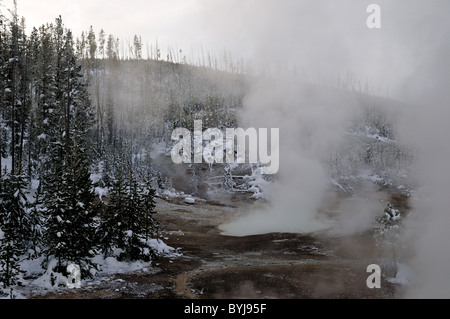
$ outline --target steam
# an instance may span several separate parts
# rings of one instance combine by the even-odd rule
[[[277,67],[298,71],[309,80],[317,79],[322,84],[331,84],[345,73],[354,74],[357,80],[367,81],[375,92],[408,102],[399,115],[398,138],[413,147],[418,157],[414,178],[419,181],[420,188],[411,200],[412,208],[404,240],[413,247],[414,257],[408,262],[415,272],[415,283],[407,292],[406,297],[450,297],[450,230],[450,171],[449,122],[450,44],[448,40],[450,3],[444,0],[424,1],[377,1],[382,10],[382,29],[370,32],[365,26],[365,8],[371,3],[363,1],[281,1],[259,5],[250,0],[239,6],[235,23],[228,23],[229,28],[221,28],[220,24],[212,24],[212,29],[231,41],[231,34],[239,34],[238,39],[246,39],[240,44],[257,59],[274,62]],[[242,120],[252,126],[280,127],[280,177],[268,191],[271,195],[271,201],[267,208],[253,212],[239,220],[221,227],[230,234],[257,233],[275,231],[291,231],[306,232],[327,228],[329,223],[318,218],[322,197],[326,189],[327,175],[323,165],[325,157],[341,139],[342,131],[355,106],[354,101],[338,92],[330,93],[316,91],[288,76],[277,73],[275,80],[254,83],[253,90],[245,102],[246,112]],[[219,2],[219,6],[222,10],[225,3]],[[357,222],[354,229],[362,226]],[[245,31],[236,32],[235,27]]]
[[[409,138],[418,151],[419,156],[417,166],[421,187],[417,195],[417,200],[413,202],[413,214],[415,218],[411,220],[410,231],[407,235],[406,239],[413,242],[415,249],[415,255],[411,263],[416,275],[415,281],[405,296],[415,298],[450,298],[450,248],[448,244],[450,240],[450,199],[449,195],[450,185],[450,146],[448,140],[450,133],[448,120],[450,119],[450,94],[448,87],[450,80],[450,62],[448,58],[450,51],[450,43],[446,38],[450,31],[450,26],[447,19],[436,9],[432,13],[433,21],[429,21],[418,41],[417,66],[413,75],[405,81],[409,98],[415,103],[415,107],[408,110],[404,117],[405,121],[402,126],[403,134]],[[440,3],[442,11],[448,14],[450,10],[450,5]]]
[[[268,205],[253,212],[236,221],[220,227],[228,234],[239,235],[258,234],[272,232],[310,232],[330,227],[329,223],[319,218],[318,214],[329,183],[326,162],[331,150],[342,141],[352,108],[356,107],[356,102],[350,94],[335,90],[328,91],[314,86],[305,84],[297,79],[285,75],[284,80],[262,80],[256,84],[244,102],[244,113],[242,117],[242,122],[249,126],[260,127],[280,127],[280,164],[279,179],[273,183],[264,191],[270,195]]]

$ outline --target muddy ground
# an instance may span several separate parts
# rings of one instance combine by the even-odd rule
[[[234,198],[226,205],[217,201],[197,200],[194,205],[187,204],[181,199],[157,199],[157,218],[161,225],[162,230],[161,234],[167,244],[177,249],[182,255],[178,257],[159,257],[150,269],[126,274],[107,275],[101,276],[80,289],[72,290],[64,288],[46,294],[29,292],[29,298],[71,298],[84,299],[149,298],[154,299],[163,298],[167,299],[186,298],[194,299],[211,298],[229,299],[242,298],[276,298],[289,299],[312,298],[354,299],[367,298],[395,298],[401,295],[401,287],[390,283],[383,276],[380,289],[369,289],[366,284],[366,280],[369,275],[366,271],[368,265],[374,263],[381,264],[388,259],[388,254],[376,247],[371,230],[344,236],[321,233],[306,235],[287,233],[276,233],[239,237],[225,236],[221,234],[218,226],[244,213],[255,203],[248,199],[248,193]],[[389,199],[398,205],[406,205],[403,199],[391,194]]]

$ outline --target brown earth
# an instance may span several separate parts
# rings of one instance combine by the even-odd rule
[[[42,295],[42,291],[37,294],[29,292],[29,298],[61,298],[96,299],[139,298],[164,299],[189,298],[195,299],[210,298],[230,299],[239,298],[281,298],[285,299],[316,298],[358,299],[363,298],[395,298],[400,293],[400,287],[394,285],[382,278],[381,289],[369,289],[366,284],[366,279],[370,274],[365,271],[368,265],[374,263],[383,264],[386,254],[375,246],[371,231],[342,236],[319,233],[308,235],[289,233],[276,233],[239,237],[221,235],[218,225],[231,220],[237,215],[245,213],[253,204],[253,200],[248,200],[248,194],[241,194],[231,199],[231,206],[213,201],[198,200],[194,205],[185,204],[181,199],[157,199],[157,218],[163,229],[161,234],[167,244],[178,249],[182,256],[178,257],[161,257],[156,260],[150,269],[131,273],[101,276],[80,289],[72,290],[64,288]],[[402,199],[396,198],[398,204],[402,204]]]

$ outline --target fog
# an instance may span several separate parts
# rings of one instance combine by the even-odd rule
[[[350,81],[368,83],[371,93],[387,96],[407,102],[401,111],[398,126],[398,139],[411,146],[418,154],[415,172],[419,187],[410,200],[412,207],[405,237],[414,248],[414,255],[409,263],[415,273],[414,283],[408,289],[405,297],[450,297],[450,231],[449,197],[450,183],[450,148],[448,143],[450,110],[449,106],[450,60],[449,21],[450,5],[449,1],[375,1],[381,8],[381,29],[368,29],[366,7],[373,1],[255,1],[219,1],[205,6],[212,34],[229,46],[238,46],[255,61],[270,61],[275,69],[296,71],[306,80],[323,85],[336,85],[336,80],[351,74]],[[226,231],[240,233],[245,229],[248,233],[279,231],[293,231],[306,232],[330,227],[329,222],[317,219],[328,179],[323,163],[328,152],[340,141],[346,123],[355,111],[355,102],[349,97],[327,89],[322,92],[310,90],[291,77],[291,73],[278,72],[272,77],[273,81],[255,82],[251,93],[243,104],[246,110],[242,118],[243,123],[256,127],[280,127],[280,178],[270,188],[270,203],[266,209],[253,212],[243,218],[223,227]],[[361,228],[368,218],[361,218],[361,223],[357,222],[347,227]],[[354,206],[361,210],[364,205],[360,203]]]

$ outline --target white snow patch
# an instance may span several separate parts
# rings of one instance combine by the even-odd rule
[[[95,187],[95,193],[99,198],[101,201],[103,197],[107,196],[109,191],[108,188],[99,187]]]
[[[54,272],[52,269],[55,268],[57,263],[58,263],[58,259],[54,257],[48,264],[47,270],[46,270],[44,274],[33,281],[32,284],[33,285],[37,287],[44,288],[51,290],[57,289],[60,286],[67,286],[67,277],[59,273]]]
[[[114,257],[110,257],[104,258],[102,255],[98,255],[92,258],[92,262],[93,262],[99,265],[101,270],[100,273],[105,274],[126,273],[141,270],[150,266],[149,262],[138,261],[130,262],[119,261]]]
[[[158,239],[151,239],[146,243],[152,248],[160,255],[168,257],[178,257],[182,255],[174,248],[165,244],[162,240]]]
[[[37,190],[38,186],[39,188],[40,181],[36,179],[32,179],[31,182],[31,189],[36,190]]]
[[[266,181],[261,173],[261,170],[262,169],[258,168],[254,170],[253,171],[251,176],[245,176],[244,178],[248,180],[247,184],[249,185],[247,191],[255,193],[251,196],[251,198],[258,199],[266,199],[264,192],[270,184],[270,182]]]
[[[102,176],[102,174],[100,173],[94,173],[90,175],[90,180],[91,178],[92,183],[98,183],[100,180]]]
[[[6,158],[2,158],[1,165],[2,166],[1,168],[2,174],[3,172],[6,167],[7,172],[9,172],[11,171],[12,163],[12,157],[10,156]]]
[[[23,274],[30,277],[44,274],[44,270],[42,267],[42,262],[44,261],[45,257],[46,256],[40,256],[39,258],[33,259],[27,259],[29,258],[24,259],[21,263],[21,269],[26,272]]]
[[[176,198],[180,197],[180,194],[173,189],[165,189],[162,193],[162,195],[166,195],[164,196],[171,198]]]

